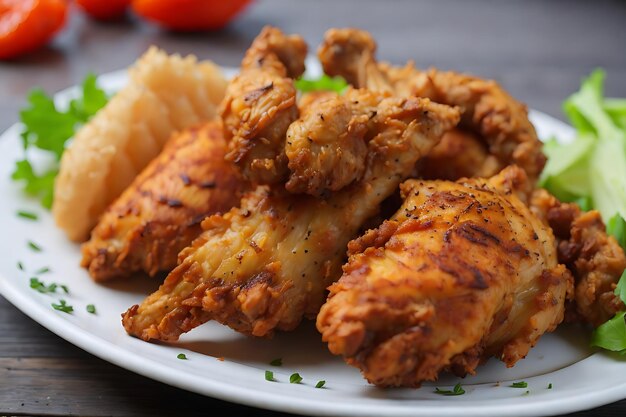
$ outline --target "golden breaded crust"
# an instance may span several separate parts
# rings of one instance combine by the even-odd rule
[[[178,253],[201,233],[200,223],[206,216],[227,211],[239,204],[241,191],[245,186],[232,165],[224,161],[226,146],[220,121],[213,121],[201,127],[188,129],[173,136],[158,157],[152,161],[112,205],[106,211],[92,232],[90,240],[82,246],[83,257],[81,265],[87,268],[92,278],[97,281],[126,277],[141,271],[153,276],[160,271],[169,271],[176,266]]]
[[[198,62],[194,56],[169,55],[152,46],[129,71],[129,81],[94,118],[77,132],[71,145],[63,155],[59,174],[56,180],[53,213],[57,225],[65,231],[70,239],[80,242],[88,237],[89,232],[105,209],[133,180],[138,174],[160,151],[172,133],[213,118],[226,87],[226,81],[217,66],[207,61]]]

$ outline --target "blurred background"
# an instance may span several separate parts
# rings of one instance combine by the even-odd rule
[[[170,31],[129,11],[121,18],[108,21],[98,21],[89,17],[75,5],[70,6],[65,25],[48,45],[12,60],[0,61],[0,129],[6,129],[16,118],[18,108],[25,103],[25,93],[35,85],[53,91],[80,82],[87,72],[103,73],[127,67],[151,45],[158,45],[171,53],[194,54],[227,66],[237,66],[247,46],[265,24],[275,25],[287,32],[300,32],[314,49],[328,27],[352,26],[370,30],[379,43],[379,58],[399,64],[412,58],[418,67],[435,67],[468,72],[497,80],[517,98],[537,109],[561,118],[560,102],[578,88],[580,79],[597,66],[607,70],[607,94],[615,96],[626,96],[626,29],[626,2],[603,0],[506,1],[488,0],[474,1],[432,0],[422,1],[328,0],[306,1],[282,0],[252,0],[225,28],[216,31],[185,33]]]

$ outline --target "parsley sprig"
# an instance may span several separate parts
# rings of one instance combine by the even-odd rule
[[[28,106],[20,112],[20,118],[24,127],[21,136],[24,153],[23,159],[17,161],[11,178],[22,183],[24,192],[39,199],[42,205],[47,208],[52,208],[54,180],[58,172],[59,163],[67,142],[74,134],[77,128],[89,120],[108,100],[106,93],[97,86],[96,75],[90,74],[83,81],[80,96],[71,101],[67,110],[63,111],[58,108],[51,97],[40,89],[33,89],[28,96]],[[52,163],[43,171],[35,170],[27,153],[28,148],[35,148],[45,151],[53,157]]]

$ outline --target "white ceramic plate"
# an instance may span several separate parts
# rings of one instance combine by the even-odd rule
[[[545,335],[527,358],[510,370],[494,359],[478,369],[478,375],[461,380],[467,394],[447,398],[433,393],[434,386],[449,388],[460,380],[445,374],[437,384],[426,384],[420,389],[378,389],[367,384],[357,371],[330,354],[322,343],[311,322],[303,323],[297,331],[276,336],[272,341],[247,338],[215,323],[203,325],[172,345],[146,343],[126,335],[120,323],[120,314],[158,286],[157,282],[139,279],[126,283],[96,285],[79,266],[79,246],[68,241],[60,230],[55,227],[50,214],[39,207],[38,203],[25,197],[17,186],[8,178],[15,162],[22,154],[19,137],[20,125],[15,125],[0,136],[0,292],[11,302],[30,317],[66,340],[101,358],[132,371],[180,388],[238,403],[299,414],[357,416],[452,416],[551,415],[591,408],[626,397],[626,362],[615,356],[594,352],[588,348],[589,331],[575,327],[562,327],[557,333]],[[573,133],[570,127],[542,113],[532,111],[531,116],[541,137],[556,136],[564,141],[570,139]],[[41,267],[49,267],[52,272],[38,276],[42,281],[66,284],[70,290],[70,295],[43,295],[29,288],[29,278]],[[126,80],[123,71],[99,77],[101,84],[112,90],[120,88]],[[63,298],[76,309],[72,315],[52,310],[50,304]],[[39,213],[39,221],[31,221],[15,216],[18,209]],[[55,96],[59,103],[67,102],[76,89],[69,89]],[[289,374],[297,371],[304,378],[302,384],[289,384]],[[277,382],[264,381],[264,370],[273,370]],[[527,389],[510,388],[511,381],[528,382]],[[283,367],[271,367],[268,362],[276,358],[283,358]],[[84,306],[94,303],[98,315],[89,314]],[[30,240],[42,248],[42,252],[35,252],[27,246]],[[319,379],[327,382],[323,389],[313,388]],[[178,353],[185,353],[189,360],[177,360]],[[17,261],[24,265],[25,271],[18,269]]]

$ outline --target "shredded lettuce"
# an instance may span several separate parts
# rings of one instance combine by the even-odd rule
[[[296,89],[304,93],[314,91],[333,91],[341,94],[348,86],[347,82],[341,77],[330,77],[325,74],[317,79],[305,79],[301,78],[295,81]]]
[[[107,94],[98,87],[95,75],[89,73],[83,81],[80,95],[71,101],[67,110],[63,111],[57,108],[52,98],[40,89],[33,89],[28,96],[28,106],[20,112],[20,119],[24,127],[21,136],[24,152],[24,156],[22,160],[17,161],[11,178],[21,183],[25,193],[39,199],[42,205],[47,208],[51,208],[53,198],[54,180],[58,172],[59,163],[67,142],[74,134],[77,128],[88,121],[94,114],[108,102]],[[53,156],[53,161],[42,173],[35,170],[27,152],[31,148],[36,148],[48,154]]]
[[[541,184],[559,198],[566,201],[575,201],[582,198],[586,198],[593,202],[593,207],[601,212],[603,219],[607,221],[616,214],[626,219],[626,122],[626,100],[606,100],[603,94],[604,72],[596,69],[588,78],[583,81],[580,89],[565,101],[563,108],[571,123],[577,130],[577,138],[572,144],[559,144],[553,140],[546,144],[545,151],[549,160],[541,179]]]

